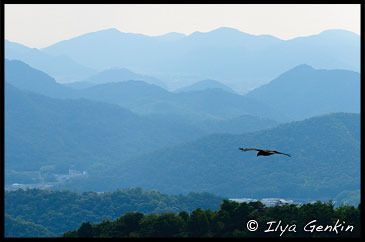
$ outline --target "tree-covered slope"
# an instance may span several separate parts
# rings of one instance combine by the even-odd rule
[[[56,166],[58,170],[67,170],[69,165],[75,165],[80,168],[87,169],[98,169],[94,166],[106,166],[111,163],[117,163],[129,157],[169,145],[190,140],[199,137],[201,133],[197,128],[187,125],[176,126],[170,122],[161,120],[155,121],[144,118],[116,105],[108,104],[82,99],[68,99],[62,100],[22,91],[6,83],[5,88],[5,165],[6,169],[27,170],[37,170],[41,167],[47,165]]]
[[[4,233],[4,237],[11,238],[24,237],[22,238],[33,237],[52,237],[56,236],[55,234],[48,231],[44,226],[31,222],[25,221],[19,218],[15,218],[5,213],[4,218],[5,216]]]
[[[232,135],[220,134],[212,135],[193,141],[160,150],[132,159],[120,166],[109,169],[106,176],[98,179],[104,181],[100,185],[107,184],[112,187],[111,180],[115,181],[118,186],[140,186],[146,189],[156,189],[169,193],[178,193],[192,191],[205,191],[231,197],[278,197],[301,200],[318,199],[333,199],[341,192],[345,190],[358,190],[360,183],[360,118],[359,114],[338,113],[316,117],[302,121],[287,123],[273,128],[240,135]],[[238,147],[251,147],[265,149],[272,149],[291,154],[291,157],[276,155],[265,157],[257,157],[255,151],[245,152],[238,151]]]
[[[177,214],[170,213],[145,215],[138,212],[124,214],[114,221],[105,220],[100,223],[92,223],[88,222],[84,223],[77,230],[65,232],[62,237],[69,238],[115,238],[138,237],[180,237],[197,238],[201,237],[218,238],[264,238],[307,238],[320,237],[324,238],[355,237],[359,238],[361,234],[361,226],[360,207],[346,206],[335,208],[331,202],[323,203],[319,201],[298,206],[293,204],[278,205],[271,207],[265,207],[261,202],[239,203],[224,200],[219,209],[215,211],[209,209],[203,210],[198,208],[190,213],[184,212]]]
[[[113,220],[117,218],[122,214],[129,212],[139,212],[147,214],[153,213],[158,214],[169,212],[176,213],[183,211],[190,212],[198,207],[204,209],[218,209],[220,203],[226,198],[207,193],[190,193],[186,195],[179,195],[171,196],[155,191],[146,191],[139,188],[132,188],[103,193],[90,192],[77,193],[64,190],[62,191],[41,190],[35,189],[27,190],[5,191],[5,211],[9,216],[16,217],[38,224],[40,224],[58,236],[67,231],[77,229],[84,222],[100,222],[105,219]],[[6,223],[6,230],[8,234],[17,237],[38,237],[31,231],[15,231],[13,219]]]

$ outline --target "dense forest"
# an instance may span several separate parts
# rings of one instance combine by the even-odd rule
[[[56,236],[56,235],[48,231],[44,226],[31,222],[25,221],[19,218],[15,218],[7,214],[5,214],[5,221],[6,227],[4,236],[7,237],[52,237]]]
[[[86,222],[84,222],[78,230],[70,231],[63,234],[63,237],[280,237],[360,237],[360,205],[356,208],[348,205],[335,208],[333,202],[328,202],[324,203],[319,201],[302,205],[288,204],[277,205],[272,207],[266,207],[260,202],[240,203],[224,200],[219,209],[215,211],[209,209],[203,210],[199,207],[190,213],[183,211],[176,214],[173,213],[153,214],[146,215],[139,212],[132,212],[124,214],[114,221],[105,220],[98,224]],[[256,220],[258,223],[258,228],[253,225],[248,226],[250,220]],[[248,228],[257,228],[257,231],[249,231]]]
[[[59,191],[32,189],[25,190],[19,189],[15,191],[5,191],[5,213],[13,217],[42,226],[52,233],[60,235],[66,231],[77,229],[84,222],[100,222],[105,219],[115,219],[127,212],[140,212],[146,214],[176,213],[182,211],[190,212],[197,208],[208,209],[218,209],[220,204],[225,198],[206,193],[191,193],[184,195],[178,195],[172,196],[160,193],[156,191],[146,191],[139,188],[132,188],[118,191],[101,193],[91,192],[78,193],[69,191]],[[23,237],[24,233],[15,231],[12,233],[5,231],[15,237]],[[12,226],[8,225],[6,219],[6,230],[11,230]],[[27,235],[30,237],[33,233]]]

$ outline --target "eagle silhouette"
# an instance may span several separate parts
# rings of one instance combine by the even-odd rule
[[[265,150],[253,148],[241,148],[240,146],[239,150],[244,151],[249,151],[253,150],[258,151],[257,156],[269,156],[275,154],[280,154],[285,155],[291,157],[291,155],[284,153],[279,152],[274,150]]]

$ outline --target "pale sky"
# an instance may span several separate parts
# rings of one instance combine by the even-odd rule
[[[250,34],[268,34],[283,39],[288,39],[316,34],[328,29],[344,29],[360,34],[360,4],[5,4],[5,39],[26,45],[33,48],[42,48],[62,40],[69,39],[87,33],[109,28],[115,28],[122,32],[137,33],[154,36],[172,32],[178,32],[188,35],[196,31],[207,32],[222,27],[231,27]]]

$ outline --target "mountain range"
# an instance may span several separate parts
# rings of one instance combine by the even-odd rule
[[[46,167],[57,173],[67,172],[70,165],[76,165],[77,169],[89,171],[90,178],[64,184],[66,188],[85,190],[94,189],[113,189],[117,186],[128,187],[134,184],[171,193],[179,191],[183,192],[199,189],[227,196],[237,196],[244,194],[254,197],[273,195],[271,196],[287,197],[289,192],[298,199],[307,199],[316,197],[329,198],[338,196],[343,191],[357,191],[360,130],[359,114],[333,114],[280,125],[275,121],[258,116],[245,114],[223,119],[207,119],[203,121],[190,121],[180,114],[163,113],[137,114],[118,105],[87,99],[81,95],[77,97],[81,91],[110,85],[114,88],[105,89],[106,96],[113,96],[110,90],[117,90],[115,96],[119,95],[133,104],[139,103],[130,88],[134,86],[140,96],[146,98],[150,95],[167,100],[175,95],[183,97],[193,105],[217,113],[225,111],[224,105],[211,107],[200,104],[199,99],[203,100],[223,100],[219,95],[238,98],[242,96],[215,89],[177,93],[171,93],[157,86],[140,81],[129,81],[103,84],[80,90],[74,90],[58,83],[49,76],[19,61],[5,61],[5,151],[6,183],[19,182],[14,175],[18,172],[38,171]],[[358,73],[343,70],[327,71],[316,70],[307,66],[299,66],[273,80],[273,91],[268,93],[265,98],[280,91],[280,82],[284,86],[294,78],[309,72],[315,80],[316,74],[320,74],[322,78],[317,80],[326,80],[326,76],[344,75],[342,85],[338,79],[336,83],[340,87],[354,76],[358,78]],[[240,145],[261,148],[268,147],[292,154],[293,159],[283,161],[281,157],[269,157],[261,163],[257,163],[255,154],[241,153],[237,149]],[[320,169],[313,175],[308,171],[314,166]],[[243,155],[250,157],[244,165],[240,160]],[[57,98],[49,96],[60,96],[68,94],[73,98]],[[247,185],[251,178],[256,185],[251,188]],[[333,180],[335,175],[339,178],[342,173],[340,183]],[[177,174],[187,174],[185,180]],[[264,181],[271,185],[263,189]],[[283,185],[280,177],[287,177]],[[237,193],[235,185],[241,184]],[[326,177],[325,182],[321,182],[322,177]],[[270,84],[261,88],[267,89]],[[275,162],[281,166],[275,167]]]
[[[318,69],[345,69],[360,72],[360,36],[350,31],[332,29],[324,31],[318,34],[286,40],[282,40],[270,35],[252,35],[232,28],[222,27],[209,32],[195,32],[189,35],[177,33],[170,33],[159,36],[149,36],[141,34],[124,33],[113,28],[89,33],[56,43],[50,46],[40,49],[30,48],[23,45],[5,40],[5,57],[9,59],[18,59],[24,61],[33,67],[41,70],[54,77],[61,82],[81,81],[96,74],[114,67],[119,68],[126,68],[134,72],[153,77],[161,81],[170,91],[205,79],[211,79],[218,80],[239,93],[246,93],[250,90],[268,82],[284,72],[300,64],[306,64]]]
[[[89,33],[67,40],[61,41],[40,50],[50,56],[66,55],[81,64],[100,71],[115,66],[124,67],[134,71],[157,77],[173,89],[180,88],[182,83],[193,80],[198,81],[206,78],[219,80],[240,92],[245,92],[268,82],[280,74],[300,64],[307,64],[320,69],[346,69],[359,72],[360,68],[360,36],[352,32],[341,30],[329,30],[313,35],[286,40],[282,40],[270,35],[254,35],[242,32],[231,28],[224,27],[208,32],[195,32],[190,35],[177,38],[166,41],[160,41],[159,38],[140,34],[124,33],[114,29],[108,29]]]
[[[174,34],[152,38],[143,35],[127,34],[114,30],[100,31],[61,42],[48,48],[26,52],[30,49],[7,41],[5,55],[13,53],[30,57],[34,62],[30,65],[18,60],[5,60],[5,179],[7,184],[19,182],[18,177],[31,176],[34,181],[40,181],[34,174],[48,170],[54,175],[67,172],[70,166],[87,171],[90,176],[58,185],[58,189],[89,190],[111,190],[121,187],[139,186],[169,193],[195,191],[208,191],[224,196],[268,197],[273,196],[291,199],[329,199],[355,193],[359,189],[360,77],[354,59],[358,36],[346,31],[326,31],[317,35],[284,41],[270,36],[252,36],[227,27],[206,33],[196,32],[189,36]],[[42,63],[53,65],[62,51],[76,69],[68,69],[81,81],[63,85],[50,74],[37,69],[34,65],[47,69]],[[292,154],[292,158],[277,156],[267,157],[259,164],[254,153],[240,153],[237,148],[242,145],[260,148],[268,147]],[[175,84],[187,77],[192,84],[170,92],[172,84],[161,78],[140,72],[175,76]],[[243,80],[248,77],[253,81],[259,78],[265,84],[253,89],[249,83]],[[279,49],[284,55],[291,48],[297,52],[281,59],[276,56]],[[296,62],[305,64],[295,65],[273,76],[279,70]],[[249,92],[244,95],[236,93],[238,85]],[[102,53],[110,53],[110,59],[95,58]],[[85,60],[85,48],[95,48],[95,53],[89,51]],[[80,78],[83,67],[91,71]],[[120,50],[125,50],[123,58],[116,58]],[[258,62],[262,63],[262,70],[251,68],[251,64],[258,68]],[[248,157],[243,164],[240,157]],[[265,60],[258,54],[264,52]],[[310,65],[306,60],[316,60]],[[104,46],[99,46],[104,37]],[[315,49],[320,57],[315,57]]]
[[[141,81],[129,80],[99,84],[76,89],[66,85],[59,84],[53,78],[42,72],[33,68],[22,62],[5,60],[5,79],[16,87],[56,98],[84,98],[118,105],[143,115],[159,114],[165,116],[178,117],[192,121],[217,120],[236,118],[243,115],[251,115],[280,122],[303,119],[318,115],[335,112],[360,112],[360,73],[346,70],[323,70],[315,69],[307,65],[300,65],[280,75],[269,83],[255,89],[243,96],[230,91],[222,84],[212,81],[203,81],[195,85],[187,92],[170,92],[158,86]],[[208,87],[219,87],[217,88],[203,88]]]
[[[270,119],[282,121],[288,119],[285,114],[281,114],[275,110],[255,99],[249,98],[236,94],[227,92],[221,89],[208,89],[192,92],[172,93],[158,86],[141,81],[133,81],[135,80],[108,83],[95,85],[87,88],[79,89],[74,89],[66,85],[59,84],[50,76],[35,69],[20,61],[14,60],[5,60],[5,80],[19,89],[27,90],[51,97],[58,98],[71,98],[73,99],[82,98],[114,104],[117,104],[140,114],[168,114],[182,116],[186,119],[196,121],[203,121],[209,119],[218,119],[233,118],[245,115],[252,115]]]

